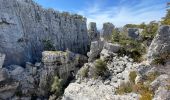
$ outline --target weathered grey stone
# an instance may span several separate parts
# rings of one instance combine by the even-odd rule
[[[81,64],[83,60],[86,61],[87,61],[87,57],[83,56],[84,55],[75,54],[69,51],[64,52],[62,51],[44,51],[42,54],[42,61],[44,64],[44,68],[42,72],[41,71],[40,81],[40,85],[39,83],[41,95],[46,95],[50,90],[52,82],[54,76],[58,75],[58,77],[59,77],[63,80],[63,84],[65,84],[68,80],[69,78],[73,78],[77,72],[80,66],[82,66]]]
[[[8,69],[3,68],[1,69],[0,70],[0,82],[7,80],[9,78],[9,74],[7,70]]]
[[[1,84],[0,87],[0,99],[3,100],[7,100],[12,97],[15,93],[19,85],[19,83],[15,82],[11,82],[13,81],[9,82],[8,84]]]
[[[88,34],[91,42],[94,41],[95,41],[99,40],[100,36],[100,34],[97,29],[96,24],[95,22],[90,22],[88,28]]]
[[[166,75],[161,75],[154,80],[150,85],[150,87],[152,91],[156,91],[159,87],[165,87],[170,85],[170,83],[167,81],[170,80],[170,77],[169,76],[165,74]]]
[[[148,52],[148,56],[147,54],[148,58],[148,61],[151,62],[153,61],[155,57],[160,57],[158,56],[165,54],[163,53],[167,53],[167,55],[170,51],[170,26],[161,26],[158,30],[156,37],[154,38],[150,46]]]
[[[107,43],[104,43],[104,45],[103,49],[100,54],[100,58],[103,60],[109,60],[111,58],[112,60],[113,57],[113,55],[114,57],[119,50],[120,50],[121,46],[119,44],[115,44],[109,43],[105,42]]]
[[[156,92],[154,97],[153,100],[170,100],[170,91],[162,88],[159,88]]]
[[[61,13],[57,11],[55,11],[51,9],[44,9],[40,6],[35,3],[31,0],[0,0],[0,52],[6,54],[5,66],[6,65],[14,64],[19,65],[24,65],[27,61],[31,62],[40,61],[41,57],[41,53],[44,49],[48,49],[65,50],[68,48],[69,50],[77,53],[86,54],[88,49],[89,41],[87,31],[86,20],[87,19],[79,15],[69,15],[71,14],[65,12]]]
[[[71,83],[65,90],[65,92],[63,96],[62,100],[139,100],[139,95],[138,95],[134,93],[123,95],[114,95],[114,87],[112,87],[109,85],[105,85],[99,81],[100,82],[96,82],[98,83],[94,85],[88,85],[85,83],[79,84],[75,83]]]
[[[5,54],[1,54],[0,52],[0,67],[1,69],[4,63],[5,58]]]
[[[36,94],[36,90],[38,87],[39,86],[35,85],[35,78],[31,75],[33,74],[29,74],[32,72],[29,72],[29,70],[23,68],[23,67],[15,65],[11,65],[10,68],[12,70],[9,70],[10,75],[12,80],[13,80],[19,83],[19,85],[18,83],[19,88],[17,88],[17,92],[18,90],[22,95],[27,96],[31,96],[32,94]],[[7,82],[6,84],[8,84]]]
[[[128,33],[128,36],[133,39],[139,39],[140,38],[140,34],[141,34],[143,30],[139,28],[129,28],[127,29]]]
[[[88,61],[93,61],[98,57],[99,57],[104,45],[104,41],[93,41],[95,42],[91,42],[90,52],[87,53],[88,57],[89,57]]]
[[[113,33],[113,31],[115,27],[112,23],[106,22],[108,23],[104,23],[103,25],[102,34],[101,34],[104,39],[104,40],[108,40],[112,38],[111,37]]]
[[[96,79],[94,79],[94,71],[95,65],[94,67],[95,61],[87,63],[79,70],[77,76],[76,74],[76,78],[75,82],[73,82],[66,88],[62,99],[65,100],[69,100],[67,99],[74,100],[79,100],[81,97],[81,100],[106,100],[104,99],[113,100],[139,100],[139,95],[134,93],[127,94],[121,95],[116,95],[115,92],[116,90],[120,85],[129,81],[129,72],[133,71],[135,68],[135,66],[133,66],[133,62],[129,61],[129,59],[127,56],[123,57],[119,57],[115,56],[116,57],[112,57],[112,59],[107,62],[107,72],[109,72],[109,76],[105,78],[101,78],[101,76],[100,76]],[[84,69],[87,69],[87,77],[83,77],[83,79],[81,74],[83,73]],[[111,50],[113,49],[109,49],[107,50]]]

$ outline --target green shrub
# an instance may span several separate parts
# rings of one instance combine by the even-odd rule
[[[170,25],[170,9],[167,9],[167,11],[166,16],[162,19],[164,20],[160,22],[164,25]],[[169,7],[168,6],[168,8],[169,8]]]
[[[146,48],[142,42],[142,41],[132,39],[128,37],[127,36],[125,33],[121,33],[121,32],[115,29],[113,32],[112,39],[112,43],[117,43],[121,45],[122,45],[122,49],[119,50],[118,55],[118,56],[122,56],[126,55],[132,58],[132,60],[133,58],[135,62],[141,62],[142,60],[142,54],[143,56],[146,52]]]
[[[152,64],[159,65],[165,65],[166,64],[166,60],[170,59],[170,54],[167,50],[167,52],[165,52],[156,56],[155,57],[153,61],[152,60]]]
[[[144,59],[142,59],[142,55],[146,53],[146,48],[143,46],[141,45],[143,44],[137,43],[137,41],[128,40],[127,39],[125,43],[125,41],[120,44],[124,45],[123,48],[121,48],[118,52],[118,56],[122,56],[126,55],[130,57],[136,62],[140,62]]]
[[[84,68],[81,73],[82,77],[88,77],[88,73],[89,69],[88,68]]]
[[[128,82],[129,83],[124,83],[120,85],[116,91],[116,94],[123,95],[125,93],[131,93],[133,89],[132,86],[132,84]]]
[[[59,76],[55,76],[53,82],[51,86],[51,92],[53,92],[56,96],[60,96],[62,93],[62,87],[61,82],[62,80],[57,77]]]
[[[170,90],[170,85],[166,86],[166,88],[169,92]]]
[[[44,46],[44,49],[48,51],[52,51],[56,49],[55,48],[51,40],[47,39],[46,39],[42,41]]]
[[[95,76],[103,76],[104,74],[107,70],[107,66],[106,62],[102,61],[104,60],[99,59],[95,61]]]
[[[131,73],[130,71],[129,78],[130,82],[135,83],[135,78],[136,80],[137,75],[136,71],[132,71]]]
[[[147,93],[143,93],[139,99],[140,100],[152,100],[152,93],[146,92]]]
[[[152,62],[152,64],[161,65],[165,65],[166,61],[165,63],[165,59],[161,58],[155,58]]]
[[[22,91],[18,90],[15,92],[15,94],[16,96],[21,97],[23,96]]]
[[[153,82],[160,74],[159,72],[150,72],[150,74],[149,72],[147,76],[146,74],[146,79],[144,80],[149,81],[149,83]]]

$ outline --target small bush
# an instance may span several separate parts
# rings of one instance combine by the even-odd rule
[[[135,83],[135,80],[137,76],[137,73],[135,71],[131,71],[133,72],[130,72],[129,77],[130,82]]]
[[[141,95],[140,100],[152,100],[153,93],[149,88],[149,86],[147,86],[142,83],[137,83],[139,84],[135,84],[133,87],[133,91],[140,94]]]
[[[47,39],[42,41],[44,46],[44,49],[48,51],[52,51],[56,49],[55,48],[51,40]]]
[[[155,57],[153,61],[152,60],[152,64],[159,65],[165,65],[166,64],[166,60],[170,59],[170,54],[167,50],[167,52],[165,52],[156,56]]]
[[[139,100],[152,100],[152,94],[148,92],[147,92],[143,94],[142,94]]]
[[[160,57],[156,58],[152,61],[152,64],[159,65],[165,65],[165,63],[166,63],[164,58],[158,58]]]
[[[22,97],[23,96],[22,91],[19,90],[15,92],[15,95],[19,97]]]
[[[95,76],[103,76],[104,74],[107,70],[107,64],[102,60],[99,59],[95,61]]]
[[[150,83],[156,79],[160,74],[157,72],[153,72],[149,73],[146,77],[146,81],[149,81]]]
[[[57,77],[59,76],[55,76],[53,82],[51,86],[51,92],[53,92],[56,96],[60,96],[62,92],[62,87],[61,82],[62,80]]]
[[[88,73],[89,69],[88,68],[84,68],[81,73],[82,77],[88,77]]]
[[[132,84],[128,82],[129,83],[124,83],[120,85],[116,91],[116,94],[123,95],[125,93],[131,93],[133,89],[132,86]]]

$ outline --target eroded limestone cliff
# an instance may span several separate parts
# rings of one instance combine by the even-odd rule
[[[67,48],[71,51],[78,53],[85,54],[87,53],[89,39],[88,38],[86,22],[86,18],[83,17],[79,15],[69,15],[71,14],[65,12],[61,13],[53,10],[51,9],[44,9],[40,6],[31,0],[0,0],[0,51],[1,53],[5,53],[6,55],[5,65],[15,64],[20,65],[24,65],[26,61],[34,62],[35,61],[39,61],[41,57],[41,52],[45,49],[66,50]]]

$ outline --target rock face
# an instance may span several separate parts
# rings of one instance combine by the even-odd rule
[[[148,53],[148,59],[151,63],[154,58],[155,57],[159,56],[165,53],[169,53],[170,51],[170,40],[169,42],[170,38],[170,26],[161,26],[158,30],[156,37],[154,38],[149,48]]]
[[[63,84],[64,84],[74,77],[78,70],[80,66],[83,66],[80,64],[84,62],[82,61],[87,61],[87,58],[84,56],[77,54],[75,54],[69,51],[65,52],[59,51],[44,51],[42,55],[42,61],[44,64],[44,68],[41,74],[40,79],[40,85],[39,85],[41,90],[39,91],[44,93],[41,94],[46,95],[50,90],[53,78],[54,77],[57,75],[57,76],[63,80]]]
[[[104,23],[103,25],[102,34],[101,34],[104,39],[106,40],[110,39],[113,33],[113,31],[115,27],[113,24],[108,22],[109,23]]]
[[[136,28],[128,28],[127,30],[128,32],[128,36],[133,39],[139,39],[140,34],[142,31],[142,29]]]
[[[71,15],[68,13],[62,13],[55,11],[51,9],[44,9],[40,6],[35,3],[31,0],[0,0],[0,44],[0,52],[1,52],[7,55],[6,56],[5,65],[15,64],[19,65],[23,65],[27,61],[33,62],[35,61],[39,61],[41,57],[41,53],[44,49],[46,47],[52,46],[54,49],[59,50],[66,50],[67,48],[72,51],[77,53],[86,54],[89,41],[87,31],[86,23],[86,19],[79,15]]]
[[[88,28],[88,36],[89,34],[90,41],[95,41],[99,40],[100,36],[100,34],[97,29],[96,24],[95,22],[90,22]]]
[[[82,55],[73,53],[69,51],[64,52],[62,51],[44,51],[42,55],[43,55],[42,59],[42,63],[37,63],[33,64],[29,62],[26,63],[26,67],[24,68],[20,66],[16,65],[11,65],[4,68],[0,68],[0,99],[5,99],[14,100],[16,99],[14,98],[19,98],[15,100],[24,100],[24,96],[25,97],[29,100],[31,100],[32,96],[43,97],[44,99],[44,97],[48,98],[52,83],[53,83],[53,79],[56,75],[57,76],[61,79],[62,79],[62,85],[60,86],[66,86],[75,76],[75,75],[80,67],[81,66],[87,61],[87,57],[86,57]]]

